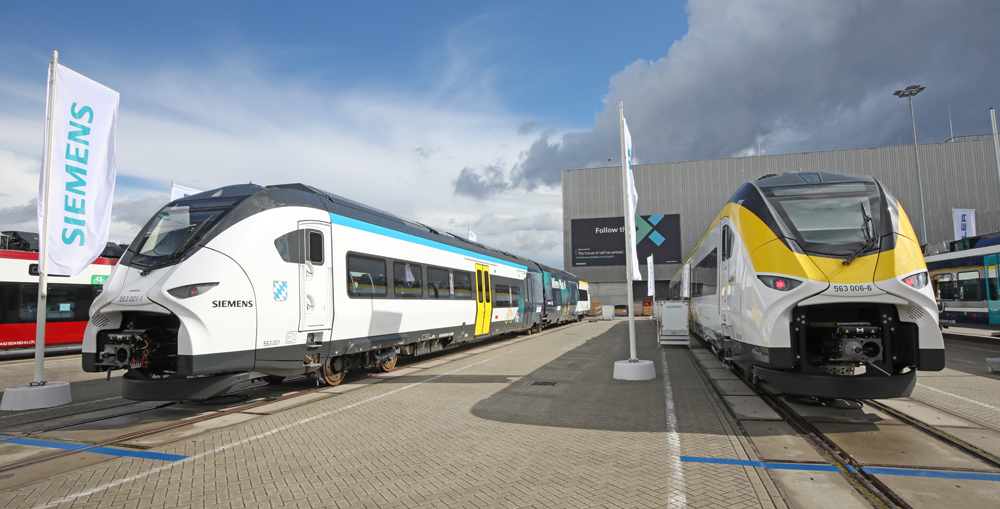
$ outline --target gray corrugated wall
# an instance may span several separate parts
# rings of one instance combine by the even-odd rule
[[[880,180],[901,203],[919,236],[920,232],[920,206],[912,144],[885,147],[636,165],[634,169],[639,200],[637,215],[681,214],[681,254],[686,257],[736,189],[744,182],[752,181],[766,174],[801,170],[817,170],[870,175]],[[978,140],[919,145],[928,237],[930,242],[953,240],[952,208],[976,209],[977,234],[1000,231],[1000,185],[992,139]],[[571,262],[571,219],[621,216],[623,207],[620,166],[562,171],[563,199],[564,262],[566,269],[591,282],[612,282],[625,280],[625,267],[572,267]],[[676,263],[655,266],[656,280],[670,279],[679,267]]]

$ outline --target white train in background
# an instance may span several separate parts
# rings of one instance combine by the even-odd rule
[[[123,397],[139,400],[205,399],[220,394],[257,371],[274,383],[292,375],[310,374],[325,384],[337,385],[349,370],[368,369],[392,370],[399,355],[418,355],[514,331],[534,332],[548,325],[577,320],[588,303],[579,301],[580,282],[574,275],[422,225],[301,184],[263,187],[251,184],[225,187],[170,202],[149,221],[128,248],[93,305],[83,340],[83,370],[93,372],[128,369],[123,378]]]

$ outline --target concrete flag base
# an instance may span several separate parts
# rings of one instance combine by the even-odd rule
[[[71,403],[70,383],[66,382],[48,382],[44,385],[31,385],[27,384],[9,387],[5,390],[0,405],[0,411],[15,411],[54,407]]]
[[[647,380],[651,380],[656,378],[655,366],[652,361],[644,360],[640,360],[633,362],[625,360],[615,362],[613,374],[613,378],[617,380],[628,380],[632,381]]]

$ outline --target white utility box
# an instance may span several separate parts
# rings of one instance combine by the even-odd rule
[[[600,318],[603,320],[613,320],[615,315],[614,310],[614,305],[601,305],[601,313]]]
[[[658,341],[660,345],[681,345],[685,346],[689,345],[688,312],[688,303],[685,301],[658,301],[654,304],[657,306],[657,315],[659,319],[658,328]]]

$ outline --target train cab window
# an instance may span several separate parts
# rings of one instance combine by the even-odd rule
[[[304,263],[304,259],[302,247],[304,240],[301,230],[296,230],[280,236],[274,240],[274,244],[277,251],[282,260],[289,263]]]
[[[348,255],[348,293],[352,296],[366,297],[387,295],[386,264],[385,260],[354,255]]]
[[[691,278],[692,290],[692,297],[712,295],[716,294],[717,289],[718,267],[718,251],[714,249],[693,267]]]
[[[952,274],[942,274],[934,278],[937,280],[938,294],[939,298],[943,300],[955,300],[954,284]]]
[[[979,301],[983,300],[980,284],[980,277],[978,271],[958,272],[958,278],[959,300],[964,301]]]
[[[324,261],[323,236],[321,232],[314,230],[307,230],[308,236],[307,249],[309,262],[315,265],[323,265]]]
[[[494,307],[511,307],[510,287],[506,285],[498,285],[500,284],[494,286]]]
[[[987,266],[987,285],[989,297],[989,300],[994,301],[1000,300],[998,296],[997,267],[994,265]]]
[[[421,265],[413,264],[406,262],[394,262],[393,267],[394,271],[394,295],[402,297],[418,298],[423,296],[422,279],[422,270]]]
[[[468,272],[460,271],[453,271],[454,293],[454,297],[460,299],[471,299],[473,296],[472,275]]]
[[[427,267],[427,281],[429,298],[449,298],[451,294],[451,281],[448,270],[434,267]]]
[[[585,301],[589,300],[588,294],[587,290],[580,289],[582,290],[579,290],[579,301]]]

